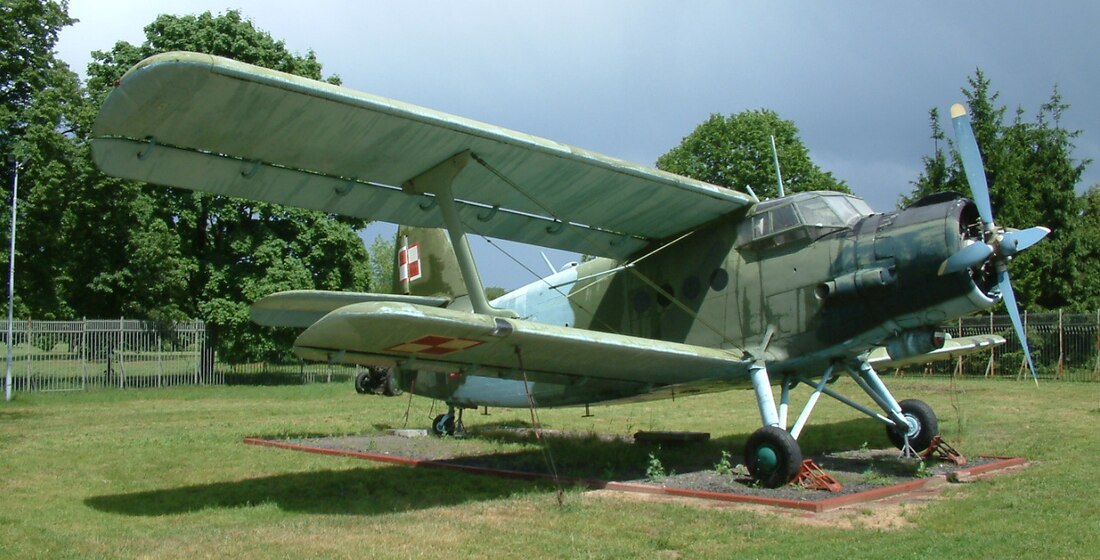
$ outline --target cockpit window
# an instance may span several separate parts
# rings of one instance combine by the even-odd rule
[[[758,208],[757,213],[751,217],[751,236],[741,238],[747,242],[753,242],[767,240],[766,244],[777,245],[799,238],[813,239],[832,231],[851,226],[863,217],[874,213],[861,199],[840,194],[826,193],[803,193],[787,199],[763,202]]]
[[[837,216],[845,226],[863,217],[868,216],[875,212],[868,206],[866,202],[857,198],[841,197],[823,197],[823,199],[828,206],[833,209]]]
[[[802,221],[805,225],[821,227],[832,226],[842,226],[847,224],[837,213],[833,205],[827,202],[831,197],[820,197],[803,201],[797,205]]]
[[[798,218],[794,211],[793,205],[785,205],[753,217],[754,238],[758,238],[791,228],[799,225]]]

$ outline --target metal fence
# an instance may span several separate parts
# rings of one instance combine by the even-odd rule
[[[14,321],[13,330],[12,390],[19,392],[84,390],[90,388],[135,388],[183,385],[266,385],[329,382],[345,382],[354,378],[359,368],[319,363],[270,364],[223,364],[214,359],[204,361],[207,329],[201,320],[167,324],[148,321],[118,319],[114,320],[48,321]],[[1023,315],[1031,350],[1040,378],[1076,381],[1100,381],[1100,311],[1089,314],[1050,313]],[[1029,377],[1023,353],[1008,316],[990,314],[963,318],[943,326],[953,337],[995,333],[1006,338],[1007,343],[990,351],[896,371],[896,375],[971,376],[1024,379]],[[6,345],[6,331],[0,337]]]
[[[1058,312],[1022,315],[1023,322],[1039,378],[1075,381],[1100,381],[1100,311],[1092,313],[1076,314]],[[996,334],[1004,337],[1007,343],[987,352],[981,352],[953,360],[936,362],[923,366],[913,366],[898,372],[899,375],[953,375],[1027,379],[1031,378],[1022,349],[1008,315],[987,315],[965,317],[945,325],[945,330],[953,336],[968,336],[984,334]]]
[[[216,368],[223,377],[223,382],[228,385],[277,385],[345,382],[351,381],[362,369],[357,365],[342,365],[313,362],[302,362],[290,364],[266,363],[230,364],[216,363]]]
[[[12,390],[16,392],[74,391],[92,388],[140,388],[185,385],[271,385],[349,381],[359,372],[357,367],[315,363],[277,364],[266,363],[230,364],[219,362],[216,356],[207,353],[205,324],[201,319],[170,324],[137,320],[86,320],[76,321],[14,321],[12,331]],[[7,344],[6,329],[0,336],[0,344]]]
[[[95,387],[135,388],[142,387],[161,387],[184,384],[218,384],[223,382],[213,368],[203,368],[201,359],[206,337],[203,321],[189,321],[169,325],[147,321],[118,319],[114,320],[49,321],[13,321],[12,332],[12,390],[25,392],[79,390]],[[7,344],[7,332],[3,333],[3,343]]]

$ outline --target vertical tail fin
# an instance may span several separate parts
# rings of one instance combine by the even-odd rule
[[[468,295],[448,233],[443,229],[400,226],[397,232],[397,238],[395,243],[394,292],[400,294],[449,297],[453,300]]]

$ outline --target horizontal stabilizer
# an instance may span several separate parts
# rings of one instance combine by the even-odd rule
[[[968,354],[989,350],[1006,342],[1004,338],[998,335],[979,335],[956,338],[946,340],[943,347],[928,353],[897,359],[890,358],[885,347],[880,347],[871,352],[868,359],[871,365],[878,369],[900,368],[905,366],[945,360]]]
[[[552,376],[565,382],[584,384],[584,378],[630,381],[663,385],[705,380],[738,383],[746,380],[748,363],[742,360],[740,350],[724,350],[551,325],[516,319],[507,319],[420,305],[388,302],[353,304],[334,311],[303,332],[295,342],[295,352],[302,358],[320,361],[342,360],[367,365],[399,365],[416,369],[449,372],[466,371],[470,373],[516,379]]]
[[[450,302],[449,298],[389,294],[303,290],[294,290],[275,293],[264,297],[254,303],[251,307],[250,313],[252,321],[263,326],[307,328],[334,310],[357,303],[391,301],[438,307],[442,307]]]

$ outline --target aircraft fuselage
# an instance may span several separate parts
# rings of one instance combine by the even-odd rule
[[[492,305],[514,311],[522,318],[543,323],[762,355],[777,380],[785,373],[818,373],[833,362],[848,360],[876,346],[888,345],[896,352],[925,353],[935,348],[935,330],[942,322],[991,306],[996,300],[987,279],[968,271],[940,276],[938,266],[971,238],[977,215],[970,201],[949,196],[892,213],[873,213],[858,199],[836,193],[803,193],[756,205],[747,212],[724,217],[684,237],[649,248],[629,263],[604,258],[585,261],[498,298]],[[425,394],[461,404],[471,394],[468,403],[525,406],[526,394],[521,382],[495,379],[448,381],[435,374],[423,374],[416,384],[402,383]],[[580,404],[652,394],[661,387],[612,383],[594,389],[543,385],[533,392],[542,406]],[[729,387],[694,387],[695,392]]]

